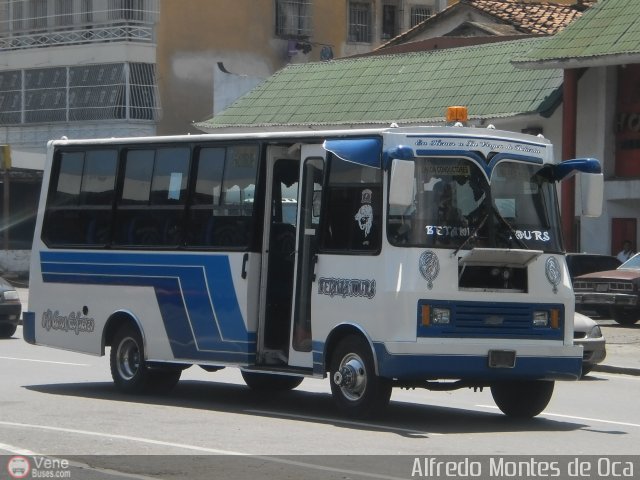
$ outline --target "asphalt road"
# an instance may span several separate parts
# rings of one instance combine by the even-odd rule
[[[246,388],[236,368],[209,374],[195,366],[187,370],[175,391],[167,396],[129,396],[118,393],[111,383],[107,359],[29,345],[20,339],[21,328],[15,338],[0,342],[0,455],[41,455],[75,462],[73,478],[100,478],[107,471],[119,478],[184,478],[187,471],[189,478],[245,478],[253,470],[255,478],[407,478],[414,458],[438,455],[595,455],[599,456],[636,455],[640,439],[640,406],[637,401],[640,390],[640,377],[596,372],[579,382],[558,382],[552,401],[544,413],[532,421],[514,421],[499,413],[488,391],[459,390],[454,392],[394,391],[387,415],[374,421],[354,421],[337,416],[329,392],[328,380],[306,379],[297,390],[276,396],[260,395]],[[384,461],[374,460],[370,455],[381,456]]]
[[[208,373],[195,366],[185,371],[177,388],[167,396],[129,396],[118,393],[111,382],[108,359],[30,345],[21,340],[21,327],[14,338],[0,341],[0,480],[6,478],[4,463],[27,459],[35,470],[34,458],[70,462],[63,468],[48,470],[60,478],[189,478],[288,479],[415,478],[414,460],[458,454],[457,460],[480,454],[481,463],[520,454],[525,459],[562,454],[567,462],[576,456],[595,462],[638,461],[637,453],[640,442],[640,394],[639,327],[621,327],[608,320],[599,320],[609,343],[606,363],[579,382],[557,382],[553,399],[543,414],[531,421],[514,421],[499,413],[488,391],[439,392],[395,390],[387,415],[372,421],[353,421],[337,415],[330,394],[328,380],[307,379],[294,391],[278,395],[260,395],[246,388],[237,368]]]

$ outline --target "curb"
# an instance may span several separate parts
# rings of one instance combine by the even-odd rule
[[[607,373],[623,374],[625,375],[640,376],[640,368],[628,367],[617,366],[607,365],[594,365],[592,370]]]

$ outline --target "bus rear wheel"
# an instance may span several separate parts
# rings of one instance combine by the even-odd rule
[[[136,394],[168,392],[176,386],[181,374],[181,369],[173,368],[164,369],[160,368],[151,369],[146,363],[142,337],[138,329],[130,325],[125,325],[116,332],[111,346],[110,359],[111,374],[116,387],[123,392]]]
[[[554,381],[547,381],[538,380],[534,381],[510,381],[498,383],[491,386],[491,393],[496,404],[503,413],[510,417],[517,418],[533,418],[542,412],[548,404],[552,396],[554,388]]]
[[[294,376],[251,372],[243,370],[240,372],[246,384],[253,390],[266,392],[269,391],[275,392],[292,390],[301,384],[304,378]]]
[[[333,398],[339,409],[348,416],[359,418],[369,417],[379,413],[387,407],[390,399],[392,388],[391,380],[377,376],[375,372],[373,356],[368,344],[361,336],[351,335],[342,339],[335,348],[330,360],[330,381]]]

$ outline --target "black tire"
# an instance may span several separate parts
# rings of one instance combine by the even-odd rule
[[[511,381],[498,383],[491,386],[491,393],[496,404],[503,413],[510,417],[517,418],[530,418],[534,417],[543,411],[548,404],[552,396],[554,388],[554,381]]]
[[[373,356],[368,343],[362,336],[351,335],[340,340],[330,358],[330,382],[333,398],[340,411],[348,416],[355,418],[372,417],[382,412],[388,405],[392,390],[392,383],[390,379],[379,377],[375,372]]]
[[[163,393],[167,392],[174,388],[180,377],[182,370],[178,368],[170,368],[164,369],[158,368],[150,369],[145,360],[144,346],[139,330],[128,324],[121,327],[115,334],[111,348],[110,357],[111,374],[116,387],[123,392],[132,394]]]
[[[11,338],[15,333],[17,329],[17,325],[7,324],[3,324],[1,325],[0,326],[0,338],[5,339]]]
[[[253,390],[267,392],[275,392],[288,391],[294,389],[302,383],[303,377],[252,372],[242,370],[241,373],[246,384]]]
[[[635,324],[640,318],[640,312],[633,310],[629,310],[617,307],[612,307],[611,312],[612,317],[618,324],[628,326]]]

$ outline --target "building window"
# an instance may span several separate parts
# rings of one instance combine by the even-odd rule
[[[81,0],[81,23],[89,23],[93,22],[93,7],[92,0]]]
[[[31,27],[36,29],[45,28],[47,27],[47,0],[32,0],[30,7],[31,18],[30,23]]]
[[[73,0],[56,0],[55,5],[55,22],[56,26],[65,26],[73,24]]]
[[[310,37],[312,32],[311,21],[311,0],[276,0],[276,36],[291,38]]]
[[[12,27],[13,31],[22,31],[24,28],[24,1],[19,1],[11,4],[12,8],[11,14],[12,22]]]
[[[383,5],[382,28],[382,39],[389,39],[395,37],[397,34],[396,7],[395,5]]]
[[[349,9],[348,40],[351,42],[356,42],[371,43],[372,35],[372,4],[368,2],[359,2],[351,1],[349,4]]]
[[[115,20],[139,21],[143,20],[145,9],[144,0],[109,0],[109,5],[110,19]]]
[[[411,29],[417,25],[428,18],[433,15],[431,8],[426,6],[412,6],[411,11]]]

